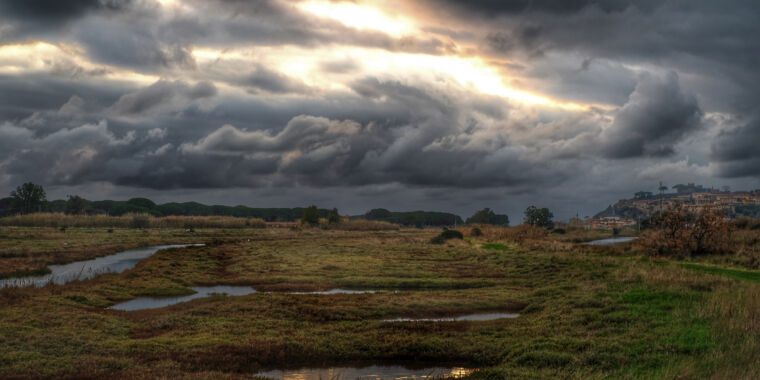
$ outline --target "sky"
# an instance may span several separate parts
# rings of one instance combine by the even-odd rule
[[[258,207],[291,207],[315,204],[355,215],[380,206],[393,210],[440,210],[467,216],[486,206],[519,221],[526,206],[550,207],[558,218],[591,215],[639,190],[656,191],[660,181],[669,186],[686,182],[743,190],[760,188],[760,2],[749,0],[344,0],[0,0],[0,193],[7,193],[27,180],[44,185],[51,199],[77,194],[89,199],[126,199],[140,195],[159,201],[189,201]]]

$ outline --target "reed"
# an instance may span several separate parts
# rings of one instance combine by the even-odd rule
[[[379,221],[374,221],[361,219],[342,221],[341,223],[329,224],[324,224],[323,228],[330,230],[357,231],[392,231],[399,230],[399,225],[387,222]]]

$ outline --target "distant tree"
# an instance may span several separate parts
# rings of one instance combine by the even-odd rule
[[[388,210],[386,209],[372,209],[365,214],[365,218],[369,220],[382,220],[391,218],[393,214]]]
[[[318,209],[315,205],[311,205],[304,210],[301,220],[301,224],[315,225],[319,224],[319,213]]]
[[[509,219],[507,215],[503,215],[497,214],[489,208],[485,208],[478,211],[465,221],[468,224],[485,224],[496,225],[509,226]]]
[[[79,196],[77,195],[69,195],[66,203],[65,214],[72,214],[77,215],[85,213],[87,206],[87,201]]]
[[[553,228],[553,213],[547,208],[538,208],[534,206],[530,206],[525,210],[525,214],[524,223],[530,225],[538,227],[547,228]]]
[[[329,224],[337,224],[341,222],[341,218],[340,216],[337,208],[333,208],[333,209],[329,211],[327,216],[327,220]]]
[[[19,186],[10,194],[13,199],[13,205],[15,210],[20,213],[26,214],[41,210],[42,205],[46,202],[46,194],[42,186],[29,182],[27,182],[20,186]]]
[[[128,204],[143,208],[147,210],[150,210],[156,207],[155,203],[149,199],[145,198],[132,198],[127,201]]]

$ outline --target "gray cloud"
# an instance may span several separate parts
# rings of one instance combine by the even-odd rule
[[[694,95],[684,92],[679,85],[678,76],[671,72],[664,78],[658,78],[648,75],[642,78],[626,104],[618,112],[612,125],[603,131],[600,137],[603,155],[610,158],[625,158],[647,156],[666,156],[674,153],[674,146],[685,136],[700,126],[702,112]]]
[[[470,12],[476,15],[488,17],[495,17],[500,15],[523,14],[527,12],[534,12],[556,14],[570,14],[579,12],[590,7],[597,8],[605,12],[620,12],[632,7],[649,11],[665,1],[661,0],[641,0],[637,1],[629,0],[513,0],[509,1],[491,0],[472,0],[468,1],[452,0],[432,1],[439,7],[441,2],[455,11],[463,11]]]
[[[257,65],[252,73],[243,78],[242,83],[251,88],[252,91],[262,91],[273,93],[290,93],[294,92],[301,93],[308,93],[310,90],[307,85],[299,81],[269,69],[261,65]]]
[[[143,114],[153,109],[168,105],[181,109],[187,107],[189,103],[195,100],[212,97],[217,94],[216,86],[210,82],[200,82],[192,86],[180,81],[171,82],[161,80],[148,87],[140,90],[136,92],[124,95],[117,100],[109,109],[109,113],[116,116],[123,116]]]
[[[153,1],[0,1],[0,44],[35,39],[82,48],[91,65],[63,57],[46,58],[38,71],[14,75],[0,75],[0,189],[31,179],[56,189],[110,189],[112,195],[136,194],[177,199],[252,203],[250,194],[283,206],[306,203],[306,199],[364,210],[365,206],[469,210],[499,202],[518,212],[523,203],[545,203],[566,217],[628,195],[632,189],[645,190],[668,178],[717,185],[715,175],[723,176],[727,184],[749,186],[760,176],[760,155],[755,153],[760,131],[756,109],[760,85],[760,44],[752,36],[760,34],[758,2],[583,0],[559,1],[442,1],[413,3],[434,15],[447,15],[420,26],[426,33],[399,39],[374,30],[354,30],[336,21],[311,16],[284,0],[243,1],[225,0],[182,2],[189,12],[165,9]],[[458,58],[476,56],[507,71],[504,84],[570,101],[600,103],[606,107],[576,113],[553,109],[531,109],[470,91],[444,77],[427,80],[395,72],[342,83],[340,90],[309,88],[301,79],[279,71],[264,54],[281,46],[302,52],[343,46],[437,55],[456,51]],[[317,69],[333,78],[356,78],[368,64],[358,54],[351,58],[320,58]],[[113,78],[126,71],[165,78],[143,88]],[[246,57],[195,62],[191,53],[196,48]],[[721,119],[723,114],[732,123],[704,122]],[[445,20],[445,28],[430,25]]]
[[[7,29],[0,28],[0,43],[9,41],[20,40],[53,34],[59,31],[74,21],[94,12],[119,12],[131,6],[132,0],[74,0],[66,1],[44,0],[12,1],[12,0],[0,2],[0,21]]]
[[[729,177],[760,176],[760,149],[757,148],[760,141],[760,120],[756,117],[745,124],[736,129],[721,133],[712,146],[712,157],[716,162],[719,175]]]

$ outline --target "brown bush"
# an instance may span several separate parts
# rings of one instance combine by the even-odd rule
[[[732,224],[727,220],[722,212],[715,210],[706,210],[698,212],[687,211],[682,205],[675,205],[654,216],[651,221],[652,228],[644,232],[638,241],[638,245],[648,254],[655,255],[683,257],[706,254],[719,254],[728,253],[731,249],[731,242]]]

